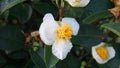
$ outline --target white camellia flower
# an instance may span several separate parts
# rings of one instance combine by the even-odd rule
[[[105,46],[105,43],[102,42],[96,46],[93,46],[92,49],[92,55],[95,60],[100,64],[103,64],[107,62],[111,59],[115,57],[115,51],[113,47],[111,46]]]
[[[39,29],[39,32],[40,36],[44,43],[48,45],[52,45],[52,53],[58,58],[62,60],[66,58],[67,55],[70,51],[72,47],[72,42],[71,44],[70,37],[71,39],[72,35],[76,35],[78,34],[79,26],[78,22],[73,18],[69,18],[67,17],[63,18],[61,22],[59,21],[55,21],[53,16],[51,16],[53,15],[49,13],[45,15],[43,19],[43,21]]]
[[[91,0],[65,0],[73,7],[83,7],[87,6],[90,1]]]

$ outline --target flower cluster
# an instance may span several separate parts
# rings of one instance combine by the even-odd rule
[[[78,29],[79,31],[80,26],[77,21],[73,18],[66,17],[61,20],[63,21],[55,21],[52,15],[52,14],[49,13],[45,15],[43,19],[43,21],[40,27],[39,32],[41,38],[44,42],[44,43],[48,45],[52,45],[52,53],[58,58],[62,60],[66,58],[67,55],[70,51],[73,46],[70,40],[72,37],[72,35],[77,35],[78,33]],[[103,64],[107,62],[108,60],[112,59],[115,55],[115,51],[113,47],[109,46],[109,47],[104,45],[106,44],[102,42],[103,43],[98,44],[100,45],[94,46],[92,48],[92,53],[93,57],[98,63]]]
[[[70,40],[71,39],[73,35],[77,35],[79,30],[80,26],[76,20],[75,19],[75,18],[66,17],[62,18],[62,21],[56,21],[51,13],[47,13],[43,18],[43,21],[39,29],[39,33],[42,40],[46,45],[52,45],[52,51],[53,55],[54,55],[58,58],[62,60],[66,58],[67,55],[70,51],[73,46]],[[93,57],[98,63],[103,64],[107,62],[115,56],[115,51],[113,47],[111,46],[105,46],[105,43],[101,42],[101,43],[97,45],[92,47],[92,55]],[[71,6],[76,7],[84,7],[88,4],[90,0],[66,0]]]

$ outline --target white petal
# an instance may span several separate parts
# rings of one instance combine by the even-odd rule
[[[70,26],[71,26],[73,31],[73,35],[77,35],[80,27],[78,23],[75,19],[76,18],[72,18],[66,17],[62,19],[62,23],[68,23],[69,25]]]
[[[72,7],[73,5],[76,1],[74,0],[66,0]]]
[[[58,25],[51,14],[46,14],[43,19],[43,23],[41,25],[39,29],[39,33],[41,38],[44,43],[48,45],[52,45],[56,38],[55,33],[55,31],[58,27]]]
[[[62,60],[66,58],[67,55],[70,51],[72,47],[72,43],[68,40],[63,39],[59,40],[55,41],[55,42],[52,47],[52,53],[58,58]]]
[[[84,7],[87,6],[90,1],[91,0],[81,0],[80,3],[80,7]]]
[[[90,1],[91,0],[80,0],[80,2],[78,2],[75,0],[65,0],[73,7],[84,7],[88,5]]]
[[[103,64],[107,62],[115,56],[115,49],[114,51],[113,47],[106,47],[109,55],[108,56],[106,60],[102,60],[98,54],[97,55],[96,48],[104,45],[106,43],[101,42],[103,43],[98,44],[100,45],[94,46],[92,48],[92,55],[95,60],[100,64]]]
[[[115,51],[113,47],[111,46],[112,47],[107,47],[107,48],[109,55],[108,59],[113,59],[111,58],[115,57]]]
[[[43,18],[43,22],[46,22],[51,23],[55,22],[53,15],[50,13],[46,13],[48,14],[45,14]]]
[[[76,1],[74,0],[66,0],[67,2],[74,3]]]

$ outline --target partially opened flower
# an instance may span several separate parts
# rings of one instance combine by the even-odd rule
[[[70,39],[72,36],[73,35],[77,35],[79,29],[79,25],[75,19],[73,18],[68,18],[66,17],[61,20],[63,21],[55,21],[52,15],[52,14],[49,13],[45,15],[43,19],[43,21],[40,27],[39,32],[40,36],[44,43],[48,45],[52,45],[52,53],[58,58],[62,60],[66,58],[67,55],[70,51],[72,47],[72,43],[71,43]]]
[[[111,46],[105,46],[105,43],[101,42],[103,43],[98,44],[97,46],[93,46],[92,49],[92,55],[95,60],[100,64],[103,64],[107,62],[111,59],[115,57],[115,51],[113,47]]]
[[[90,1],[91,0],[65,0],[73,7],[83,7],[87,6]]]

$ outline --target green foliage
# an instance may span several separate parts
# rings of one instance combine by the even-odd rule
[[[0,57],[0,67],[2,67],[6,62],[6,60],[2,57]]]
[[[120,35],[120,24],[118,21],[116,24],[115,19],[116,19],[112,13],[108,10],[114,7],[114,4],[109,0],[99,0],[101,1],[95,0],[90,0],[90,2],[87,6],[83,7],[73,7],[71,6],[64,0],[0,0],[0,68],[120,68],[120,41],[116,42],[116,39],[118,39]],[[57,22],[60,17],[60,16],[65,17],[71,17],[75,18],[78,22],[80,26],[79,32],[78,32],[77,36],[73,36],[70,41],[72,42],[73,46],[73,47],[64,60],[60,60],[52,54],[52,46],[53,45],[49,46],[45,44],[44,43],[39,36],[40,35],[34,36],[31,35],[32,32],[37,30],[38,31],[41,24],[43,20],[43,16],[47,13],[52,13],[54,17]],[[100,64],[95,61],[91,54],[91,48],[94,46],[99,44],[101,42],[106,42],[113,46],[116,52],[115,57],[104,64]],[[64,1],[64,5],[62,2],[60,1]]]
[[[97,12],[89,16],[83,20],[83,23],[86,24],[90,24],[96,21],[98,21],[102,19],[107,18],[113,16],[108,10],[103,11]]]
[[[80,18],[82,15],[84,11],[84,8],[74,8],[67,4],[65,4],[64,12],[65,10],[64,15],[65,17],[69,17]]]
[[[86,9],[84,13],[86,14],[84,16],[88,17],[88,16],[93,14],[94,13],[99,12],[104,10],[108,10],[108,9],[113,7],[113,4],[109,1],[111,0],[99,0],[101,1],[95,0],[90,0],[92,1],[88,4],[89,5],[84,8]]]
[[[28,4],[21,4],[19,5],[18,5],[11,9],[10,13],[11,15],[16,17],[19,21],[22,25],[23,24],[27,22],[28,21],[32,14],[32,9],[30,5]]]
[[[56,13],[55,6],[54,8],[53,4],[49,3],[43,3],[39,2],[37,3],[33,3],[32,7],[37,11],[42,14],[43,14],[43,15],[47,13],[51,13],[55,14]]]
[[[51,47],[49,46],[45,46],[44,49],[44,59],[47,66],[47,68],[52,68],[56,65],[55,64],[60,60],[57,58],[53,55],[52,54]]]
[[[6,26],[0,29],[0,49],[5,50],[12,50],[10,51],[18,50],[22,48],[23,48],[25,42],[25,38],[22,33],[20,29],[16,26]]]
[[[88,51],[89,53],[91,51],[91,47],[100,43],[102,39],[101,40],[102,34],[102,33],[99,28],[93,25],[81,25],[80,27],[79,34],[76,36],[72,38],[73,45],[74,44],[79,45],[85,47]]]
[[[110,31],[111,31],[117,35],[120,36],[120,23],[106,23],[108,24],[104,24],[100,27],[102,27]]]
[[[25,1],[27,0],[1,0],[0,3],[0,15],[7,10],[20,3]]]
[[[28,51],[30,52],[31,58],[34,63],[35,64],[37,68],[46,68],[44,61],[38,53],[33,51],[33,50]]]

